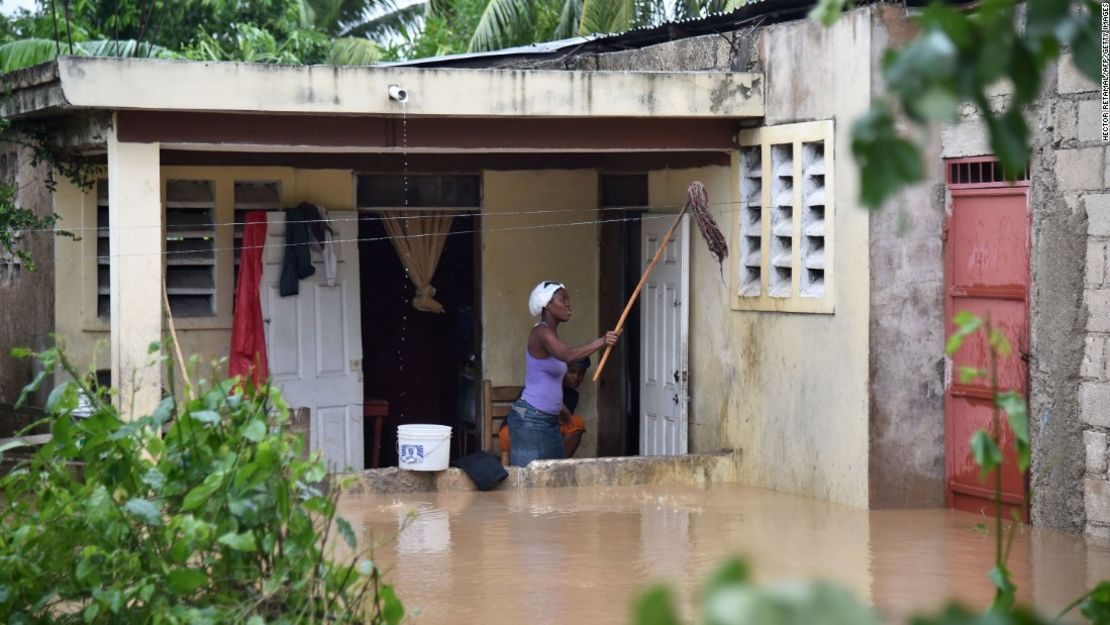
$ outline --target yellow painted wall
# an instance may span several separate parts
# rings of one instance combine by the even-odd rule
[[[72,271],[56,271],[56,331],[64,340],[71,358],[83,369],[92,365],[95,354],[96,368],[108,368],[110,362],[107,342],[109,327],[107,320],[96,318],[95,230],[86,230],[79,241],[59,238],[55,249],[57,267],[70,267]],[[287,206],[303,201],[318,203],[332,210],[350,210],[354,208],[354,188],[352,172],[345,170],[298,170],[276,167],[190,167],[168,166],[162,168],[162,180],[173,179],[212,180],[216,183],[217,222],[229,224],[234,221],[234,181],[281,181],[283,204]],[[217,229],[217,315],[213,317],[176,320],[182,351],[186,356],[201,355],[202,373],[208,374],[207,364],[228,355],[231,328],[233,277],[232,226],[228,225]],[[96,227],[96,189],[83,193],[63,178],[59,179],[54,208],[62,217],[58,227]]]
[[[691,228],[690,410],[692,451],[741,450],[741,480],[754,485],[864,507],[868,506],[868,473],[869,215],[858,204],[858,174],[850,152],[850,123],[870,106],[870,90],[836,88],[846,84],[871,85],[869,11],[847,14],[831,29],[804,21],[770,26],[763,30],[758,49],[762,63],[775,68],[768,76],[765,125],[832,119],[835,125],[834,157],[835,177],[835,314],[731,311],[727,266],[724,281],[695,228]],[[730,167],[659,171],[649,174],[649,195],[652,206],[681,204],[689,181],[699,179],[706,184],[714,213],[722,230],[729,233],[736,191]],[[730,235],[730,262],[736,262],[737,241]]]
[[[695,228],[691,227],[690,410],[690,451],[695,452],[740,449],[740,481],[758,486],[865,507],[868,501],[868,282],[867,213],[855,205],[855,185],[842,182],[851,178],[847,141],[837,141],[839,185],[835,191],[838,205],[847,209],[836,211],[836,311],[834,315],[730,311],[727,266],[723,282],[716,262]],[[649,174],[649,198],[652,206],[677,205],[684,200],[689,182],[700,179],[707,187],[714,216],[724,233],[730,230],[734,178],[729,167],[710,167],[697,169],[656,171]],[[736,241],[730,240],[730,250],[736,252]],[[736,262],[735,253],[725,262]]]
[[[565,283],[571,295],[573,318],[559,330],[560,338],[574,346],[598,337],[598,227],[596,223],[568,226],[558,224],[597,220],[598,190],[596,172],[591,170],[545,170],[541,171],[484,171],[482,279],[483,353],[486,376],[496,385],[518,385],[523,383],[527,335],[536,320],[529,316],[527,301],[532,288],[543,279]],[[586,422],[587,430],[576,456],[596,456],[597,428],[596,395],[594,384],[588,379],[582,384],[579,411]],[[523,211],[558,211],[542,214],[512,215]]]

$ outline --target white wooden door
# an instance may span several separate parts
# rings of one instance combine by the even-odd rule
[[[280,297],[279,285],[284,255],[285,231],[284,212],[271,212],[263,258],[263,274],[260,292],[271,377],[282,390],[290,408],[307,407],[310,411],[310,449],[322,451],[329,470],[364,469],[362,356],[357,214],[348,212],[330,212],[336,234],[337,272],[334,286],[327,285],[321,253],[312,245],[312,261],[317,273],[301,281],[298,296]]]
[[[640,454],[645,455],[671,455],[688,453],[687,393],[688,298],[689,288],[689,217],[683,220],[642,290],[641,297]],[[642,256],[641,269],[645,269],[659,248],[672,222],[666,219],[645,219],[642,223]]]

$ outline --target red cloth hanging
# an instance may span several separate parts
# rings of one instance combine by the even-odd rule
[[[267,233],[267,213],[263,211],[250,211],[246,216],[242,246],[231,337],[229,376],[250,377],[256,386],[268,378],[267,357],[259,287],[262,275],[262,255]]]

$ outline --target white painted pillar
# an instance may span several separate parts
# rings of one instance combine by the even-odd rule
[[[153,363],[158,355],[148,353],[149,344],[161,340],[163,274],[161,257],[163,237],[160,185],[160,156],[158,143],[128,143],[117,141],[114,123],[107,140],[108,162],[110,238],[110,262],[111,360],[113,384],[119,391],[116,402],[126,419],[150,414],[160,401],[161,387],[161,367]]]

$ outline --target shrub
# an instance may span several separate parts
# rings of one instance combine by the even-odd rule
[[[52,390],[46,406],[52,439],[0,480],[0,622],[169,623],[352,623],[395,624],[403,617],[403,608],[372,562],[357,552],[354,529],[336,513],[337,487],[330,496],[320,488],[327,475],[321,458],[302,455],[304,441],[284,430],[288,412],[279,392],[270,386],[236,388],[236,380],[218,380],[182,403],[167,396],[152,414],[127,422],[111,404],[109,391],[84,383],[57,348],[38,354],[44,369],[29,391],[60,366],[73,378]],[[335,529],[354,555],[340,563],[332,559]],[[91,399],[92,414],[83,419],[72,416],[82,394]],[[0,449],[0,456],[21,445],[11,442]]]

